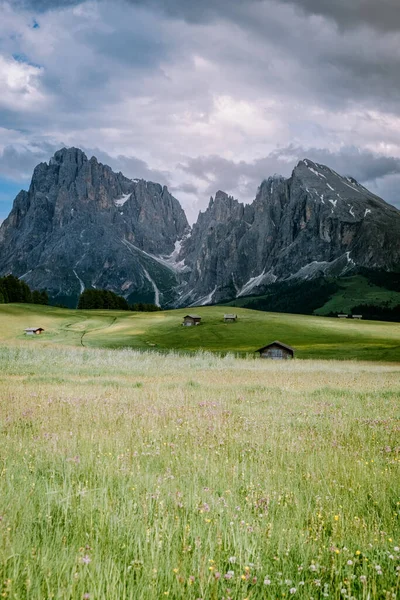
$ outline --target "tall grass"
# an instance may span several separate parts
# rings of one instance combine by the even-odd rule
[[[14,599],[143,599],[176,598],[212,600],[278,598],[382,599],[398,597],[400,577],[400,477],[399,367],[347,362],[273,362],[223,358],[204,353],[189,357],[122,351],[41,348],[37,350],[25,347],[0,348],[0,597]]]

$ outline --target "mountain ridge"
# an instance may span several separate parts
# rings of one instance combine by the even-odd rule
[[[48,163],[41,163],[34,170],[30,188],[17,194],[10,214],[0,227],[0,274],[12,273],[37,289],[46,288],[53,300],[75,305],[81,289],[104,287],[122,295],[132,302],[141,300],[168,306],[178,306],[215,303],[262,292],[271,283],[293,279],[308,279],[323,275],[342,275],[362,268],[400,271],[400,211],[366,189],[353,178],[341,176],[328,167],[306,159],[299,162],[288,179],[277,175],[262,180],[253,203],[245,204],[219,190],[191,228],[178,200],[171,195],[166,186],[140,179],[130,179],[85,154],[78,147],[58,150]]]

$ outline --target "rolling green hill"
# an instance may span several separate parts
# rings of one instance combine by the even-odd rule
[[[358,275],[353,277],[343,278],[338,281],[338,291],[323,306],[315,311],[315,314],[326,315],[333,313],[339,313],[341,312],[350,313],[353,307],[364,304],[369,305],[381,306],[386,304],[391,307],[400,304],[400,292],[392,290],[376,285],[363,276]]]
[[[252,353],[258,348],[276,339],[296,347],[298,358],[349,359],[400,361],[400,324],[332,319],[323,317],[263,312],[239,308],[235,309],[239,318],[238,323],[226,324],[222,320],[227,308],[217,306],[175,310],[152,313],[137,313],[117,311],[81,311],[34,305],[7,304],[0,306],[0,343],[21,343],[41,345],[58,344],[72,346],[116,348],[128,347],[145,350],[153,349],[192,352],[202,349],[214,352]],[[190,328],[181,327],[182,317],[189,312],[197,312],[203,319],[201,326]],[[28,337],[23,334],[26,327],[43,327],[46,332],[41,336]]]
[[[400,304],[400,292],[397,285],[391,288],[391,274],[387,274],[388,281],[374,281],[369,272],[365,275],[356,275],[348,277],[334,278],[321,278],[309,281],[283,282],[272,285],[265,294],[258,296],[240,297],[226,304],[227,306],[240,307],[258,310],[323,315],[337,314],[343,312],[351,314],[353,308],[362,305],[392,308]],[[398,276],[393,274],[393,278]]]

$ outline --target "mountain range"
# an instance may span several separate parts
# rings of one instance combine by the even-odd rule
[[[152,302],[166,307],[205,305],[263,293],[270,284],[357,273],[362,269],[400,271],[400,211],[372,193],[351,177],[343,177],[328,167],[306,159],[299,162],[289,179],[274,175],[262,182],[252,204],[243,204],[220,190],[191,228],[179,202],[164,186],[139,179],[130,179],[74,148],[63,148],[47,163],[41,163],[35,168],[29,190],[19,192],[10,214],[0,227],[0,275],[11,273],[22,279],[33,289],[46,289],[54,302],[76,306],[79,295],[86,288],[109,289],[124,296],[129,302]]]

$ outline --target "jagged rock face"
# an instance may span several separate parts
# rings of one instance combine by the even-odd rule
[[[48,164],[42,163],[35,169],[29,191],[20,193],[15,200],[12,211],[0,229],[0,268],[2,273],[10,272],[24,279],[33,289],[47,288],[51,297],[74,304],[83,287],[109,288],[130,297],[153,301],[171,301],[177,282],[174,271],[146,255],[170,255],[174,250],[175,244],[189,229],[185,214],[177,200],[161,185],[139,180],[131,180],[101,164],[93,157],[89,161],[83,151],[74,148],[58,151]]]
[[[23,278],[34,289],[46,288],[52,298],[74,306],[83,287],[106,288],[123,295],[130,301],[139,300],[173,306],[204,304],[260,293],[269,283],[295,278],[310,278],[320,275],[339,275],[361,267],[373,269],[400,270],[400,212],[371,193],[353,179],[342,177],[327,167],[305,160],[300,162],[289,180],[275,175],[262,183],[253,204],[245,205],[219,191],[191,230],[179,202],[161,185],[141,180],[131,180],[101,164],[94,158],[88,159],[82,151],[72,148],[58,151],[48,165],[44,163],[35,168],[29,192],[22,191],[15,200],[12,211],[0,229],[0,274],[10,273]]]
[[[192,270],[185,299],[194,303],[217,302],[223,299],[263,292],[263,288],[270,283],[296,277],[308,278],[323,274],[339,275],[359,267],[377,269],[396,270],[400,268],[400,212],[371,193],[353,179],[342,177],[327,167],[306,160],[300,162],[289,179],[275,176],[262,183],[253,204],[244,206],[221,192],[210,203],[205,213],[201,213],[190,238],[183,246],[181,255]]]

